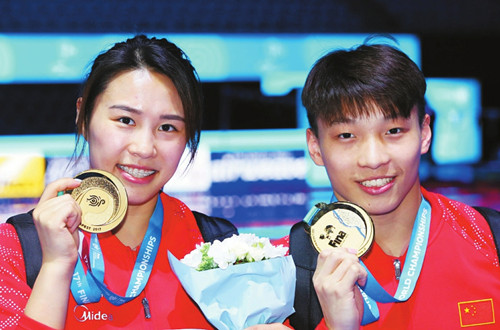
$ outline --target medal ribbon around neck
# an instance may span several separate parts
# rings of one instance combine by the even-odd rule
[[[367,270],[368,275],[366,283],[363,287],[358,286],[364,299],[364,311],[361,325],[365,325],[373,322],[379,320],[379,311],[376,302],[387,303],[407,301],[412,294],[415,288],[423,263],[428,242],[431,217],[431,208],[429,203],[422,197],[421,202],[413,228],[406,259],[399,282],[397,290],[394,296],[391,295],[381,286],[370,272],[364,263],[360,260],[361,265]],[[333,194],[331,202],[338,201]]]
[[[161,237],[161,233],[163,221],[163,206],[159,196],[155,209],[149,223],[146,234],[139,251],[125,296],[118,295],[109,290],[104,283],[104,262],[102,253],[97,234],[92,234],[91,239],[90,248],[87,254],[81,254],[87,266],[87,272],[85,273],[81,258],[79,257],[76,264],[71,285],[71,291],[74,298],[78,305],[96,302],[103,296],[114,305],[119,306],[133,299],[139,295],[145,287],[148,281],[158,250]]]

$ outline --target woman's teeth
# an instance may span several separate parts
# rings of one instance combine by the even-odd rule
[[[381,187],[387,184],[393,180],[392,178],[385,178],[381,179],[377,179],[365,181],[361,182],[362,185],[366,187]]]
[[[153,174],[156,171],[152,170],[145,170],[134,168],[126,167],[128,166],[119,165],[120,170],[121,169],[132,176],[133,176],[137,178],[143,178]]]

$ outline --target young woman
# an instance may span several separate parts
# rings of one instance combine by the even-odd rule
[[[82,95],[77,101],[77,125],[79,137],[84,137],[88,145],[90,168],[107,171],[115,176],[124,184],[128,197],[128,208],[123,222],[112,231],[96,235],[102,255],[105,288],[101,290],[104,296],[91,303],[78,303],[88,298],[79,294],[81,278],[76,278],[75,266],[80,257],[87,258],[92,235],[79,231],[82,213],[80,206],[70,195],[59,193],[79,187],[81,181],[71,178],[62,178],[48,184],[32,214],[41,245],[43,257],[40,271],[32,289],[27,285],[22,251],[16,230],[9,224],[0,224],[0,328],[18,327],[31,328],[153,328],[212,328],[183,289],[169,265],[167,250],[180,259],[204,240],[192,212],[180,201],[161,192],[176,170],[187,145],[193,158],[199,141],[202,101],[198,77],[188,58],[177,46],[164,39],[137,36],[124,42],[118,43],[96,58],[84,86]],[[110,296],[129,297],[134,298],[118,305],[110,302]],[[147,253],[141,254],[142,248],[146,247]],[[156,256],[153,251],[152,246],[157,248]],[[143,267],[146,262],[151,268]]]

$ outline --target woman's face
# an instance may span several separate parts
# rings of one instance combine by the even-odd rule
[[[138,69],[119,74],[109,84],[105,91],[97,97],[88,128],[83,131],[89,146],[89,158],[91,168],[108,171],[118,177],[125,184],[130,205],[140,205],[156,199],[158,193],[175,172],[186,146],[185,122],[182,102],[173,83],[167,76],[144,69]]]

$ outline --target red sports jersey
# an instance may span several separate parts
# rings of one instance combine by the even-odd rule
[[[406,302],[379,304],[380,320],[360,328],[367,329],[456,329],[463,327],[471,328],[478,325],[482,329],[498,329],[500,320],[500,269],[497,253],[489,226],[482,216],[471,207],[438,194],[432,193],[422,189],[423,196],[430,202],[432,211],[428,246],[420,276],[412,296]],[[386,255],[376,243],[369,253],[362,257],[365,264],[376,279],[390,294],[395,294],[399,282],[395,276],[394,257]],[[406,254],[399,259],[403,269]],[[321,329],[326,328],[324,321],[317,327]],[[286,243],[287,239],[276,242],[278,244]]]
[[[161,242],[151,276],[143,292],[135,299],[120,306],[114,306],[103,297],[99,302],[78,306],[70,292],[70,297],[66,322],[66,329],[105,329],[118,328],[141,329],[190,328],[213,329],[196,305],[189,297],[170,268],[166,251],[170,251],[179,259],[194,249],[196,244],[203,241],[200,231],[190,210],[182,202],[161,193],[164,210],[164,219]],[[0,224],[0,231],[0,329],[21,326],[19,327],[40,329],[47,328],[23,315],[23,311],[31,290],[26,283],[25,270],[21,247],[14,228],[8,224]],[[124,297],[139,249],[134,250],[125,246],[111,233],[99,234],[99,238],[105,261],[105,282],[110,290]],[[150,320],[145,318],[143,298],[147,298],[151,314]],[[86,241],[90,240],[90,235],[86,235]],[[50,296],[46,300],[50,304]]]

